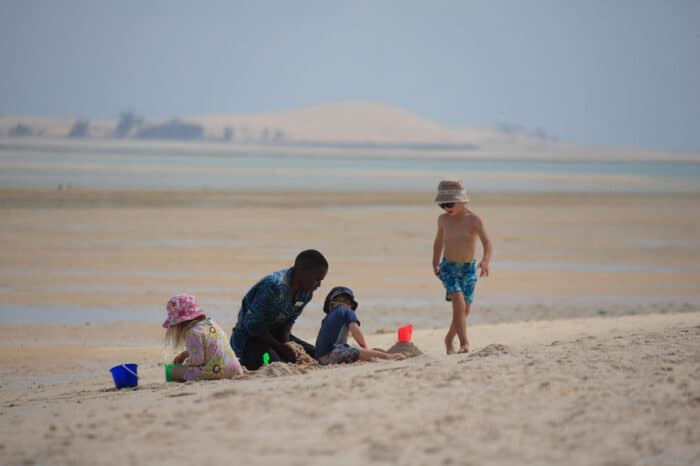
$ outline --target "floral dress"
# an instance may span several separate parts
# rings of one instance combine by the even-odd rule
[[[186,351],[190,354],[185,362],[186,369],[185,380],[197,380],[230,378],[241,373],[241,366],[234,352],[230,346],[227,335],[220,326],[208,317],[195,325],[188,333],[185,340]]]

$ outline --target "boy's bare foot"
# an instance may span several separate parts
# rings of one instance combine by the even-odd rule
[[[453,342],[454,342],[454,338],[448,338],[448,336],[446,336],[444,340],[444,341],[446,348],[446,352],[448,355],[456,353],[455,352]]]
[[[469,343],[466,343],[459,348],[458,353],[468,353],[470,350]]]

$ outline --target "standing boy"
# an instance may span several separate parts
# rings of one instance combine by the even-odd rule
[[[444,341],[448,355],[455,352],[453,344],[456,335],[460,345],[458,352],[465,353],[469,351],[469,342],[467,336],[467,317],[469,313],[477,280],[477,268],[481,269],[480,276],[488,276],[490,259],[492,254],[492,244],[487,234],[482,220],[477,214],[466,207],[468,200],[463,184],[461,180],[444,180],[439,183],[437,196],[435,202],[446,212],[438,217],[437,233],[434,243],[432,264],[434,272],[442,282],[446,290],[446,300],[452,302],[453,314],[451,324]],[[478,266],[475,259],[477,236],[483,245],[483,256]]]

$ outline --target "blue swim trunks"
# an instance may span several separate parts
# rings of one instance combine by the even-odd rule
[[[443,284],[446,290],[446,300],[451,301],[449,295],[460,290],[463,294],[466,302],[470,304],[473,302],[473,297],[477,280],[477,265],[476,260],[464,263],[450,261],[443,258],[439,266],[439,277]]]

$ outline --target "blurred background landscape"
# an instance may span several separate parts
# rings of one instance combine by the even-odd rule
[[[256,4],[245,2],[125,2],[101,4],[78,0],[67,2],[2,2],[0,12],[0,207],[3,213],[0,271],[0,323],[76,323],[124,320],[157,321],[170,294],[191,291],[223,321],[232,322],[242,295],[260,276],[286,266],[302,248],[318,248],[328,255],[333,268],[320,293],[337,283],[357,284],[373,317],[366,321],[371,330],[411,321],[424,328],[444,327],[449,317],[429,265],[437,210],[432,203],[434,188],[442,177],[463,178],[475,210],[483,216],[495,240],[494,276],[480,285],[478,301],[488,312],[474,313],[475,322],[685,310],[698,306],[700,189],[700,74],[698,2],[557,3],[553,2],[317,2]],[[320,320],[319,307],[313,304],[304,327],[312,335]]]

